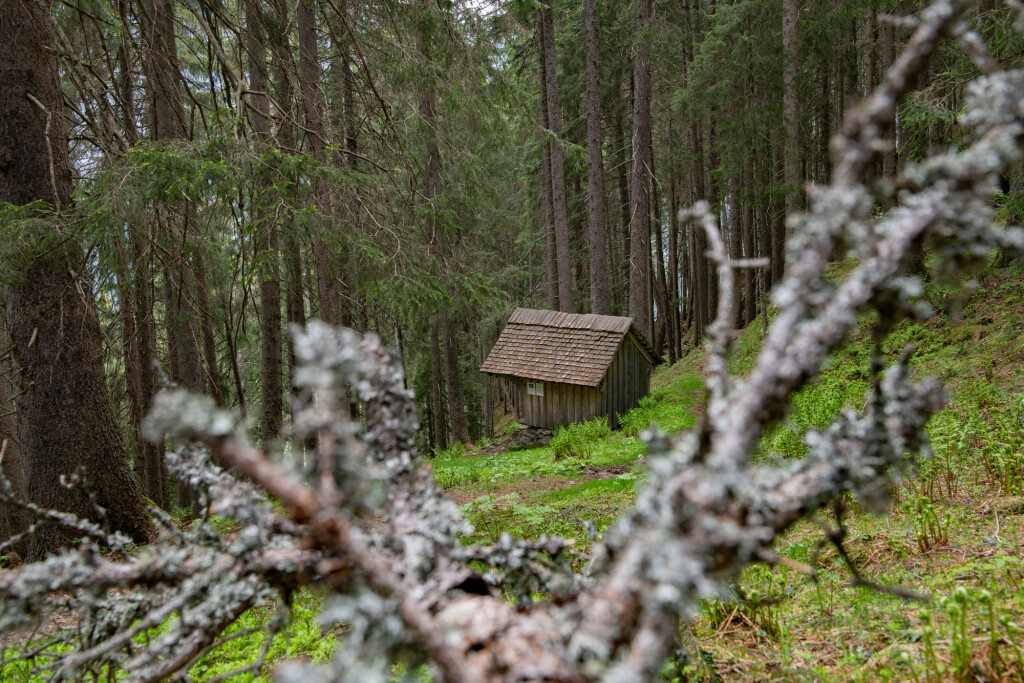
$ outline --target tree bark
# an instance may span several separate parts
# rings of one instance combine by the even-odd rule
[[[782,280],[785,264],[785,251],[786,229],[785,225],[787,212],[785,203],[781,206],[773,206],[771,218],[771,282],[776,283]],[[772,166],[777,188],[780,180],[783,187],[785,184],[785,177],[784,164],[782,160],[783,153],[777,144],[772,146]]]
[[[443,382],[441,352],[438,327],[436,323],[431,323],[429,329],[431,380],[431,413],[433,429],[433,446],[437,451],[445,450],[448,446],[447,422],[445,417],[443,395]]]
[[[324,220],[313,234],[313,264],[316,276],[316,288],[319,318],[332,325],[349,324],[348,316],[343,314],[343,289],[341,274],[344,250],[333,228],[338,224],[348,227],[353,211],[352,190],[346,189],[334,197],[323,197],[324,205],[317,210],[330,211],[334,220]],[[300,72],[307,133],[307,147],[314,156],[323,154],[323,148],[326,144],[327,119],[318,80],[310,84],[306,80],[319,78],[321,68],[315,29],[315,17],[312,6],[300,1],[299,9]],[[340,130],[340,138],[333,154],[333,161],[339,167],[350,166],[355,161],[347,152],[347,114],[351,104],[348,98],[347,85],[351,77],[348,59],[349,44],[343,23],[339,20],[332,31],[331,40],[339,52],[330,62],[329,77],[338,105],[332,118],[332,130]],[[341,2],[338,6],[342,13],[347,13],[347,3]],[[314,196],[319,194],[315,185]]]
[[[278,139],[282,151],[293,155],[298,153],[297,128],[298,112],[293,85],[293,62],[288,34],[280,30],[272,39],[276,78],[275,89],[279,107],[277,128],[279,132]],[[319,65],[314,63],[312,69],[309,62],[317,57],[315,18],[312,8],[303,0],[296,4],[296,17],[299,24],[299,69],[300,95],[303,99],[304,121],[313,123],[314,127],[322,130],[322,123],[315,121],[316,113],[323,110],[318,101],[320,74]],[[289,207],[283,214],[278,234],[283,244],[284,275],[285,324],[305,327],[302,258],[299,237],[295,228],[294,216]],[[279,0],[274,5],[278,27],[288,27],[292,22],[289,13],[292,7],[290,3]],[[296,205],[299,180],[293,171],[289,170],[287,188],[292,205]],[[294,375],[296,358],[291,338],[287,337],[287,366],[289,379]],[[322,203],[318,184],[314,180],[313,203],[317,208]],[[317,141],[322,140],[318,135],[308,135],[314,130],[306,127],[307,138]],[[308,105],[313,113],[313,118],[305,113]]]
[[[678,227],[679,221],[679,209],[676,164],[676,146],[671,116],[668,122],[668,139],[670,158],[668,174],[669,192],[669,212],[668,293],[669,304],[667,311],[670,332],[669,359],[670,364],[676,362],[680,356],[681,333],[679,308],[680,296],[679,284],[680,280],[679,243]]]
[[[129,277],[130,289],[122,294],[126,302],[131,298],[130,306],[134,317],[134,359],[137,365],[138,406],[134,408],[140,416],[145,416],[151,407],[158,383],[156,361],[158,357],[153,285],[152,227],[144,224],[129,226],[130,254],[133,277]],[[139,137],[136,116],[134,84],[130,56],[132,45],[128,12],[129,3],[125,0],[116,2],[121,29],[121,37],[118,52],[118,67],[121,72],[116,82],[118,99],[120,106],[120,121],[128,145],[137,144]],[[142,460],[145,492],[149,499],[166,511],[171,511],[164,443],[154,444],[141,436],[141,417],[136,424],[137,438]]]
[[[323,198],[330,206],[324,206],[336,215],[337,220],[322,223],[314,236],[313,245],[320,319],[333,325],[351,325],[351,318],[346,286],[343,277],[345,258],[345,248],[342,239],[332,231],[332,224],[339,224],[347,229],[354,229],[356,212],[356,191],[352,188],[345,188],[334,198]],[[312,13],[312,6],[302,2],[300,6],[300,65],[302,73],[304,106],[306,111],[309,149],[316,155],[326,143],[326,124],[322,94],[318,86],[320,67],[318,51],[309,42],[316,42],[315,17]],[[357,139],[353,95],[353,78],[349,61],[350,42],[344,26],[338,25],[331,38],[338,48],[337,60],[332,63],[330,73],[338,105],[335,127],[341,131],[341,139],[334,156],[334,162],[339,166],[357,170],[355,153]],[[347,2],[341,2],[339,6],[342,13],[348,13]]]
[[[439,312],[435,314],[442,322],[431,321],[429,331],[432,386],[432,410],[435,449],[444,450],[448,445],[448,434],[444,408],[443,386],[447,384],[449,404],[449,410],[462,411],[464,402],[461,395],[461,382],[458,376],[457,356],[450,332],[447,312]],[[424,79],[419,90],[419,112],[423,123],[426,157],[422,181],[422,195],[430,205],[441,193],[442,185],[440,152],[436,132],[436,93],[431,83]],[[436,263],[447,286],[447,270],[445,236],[439,228],[433,212],[434,207],[429,205],[424,222],[424,234],[428,252]],[[417,51],[422,58],[431,59],[430,27],[426,15],[420,19],[420,29],[417,35]],[[429,13],[428,0],[421,0],[421,12]],[[451,415],[454,432],[461,419],[458,415]],[[453,433],[453,439],[460,440],[461,434]],[[442,362],[442,336],[444,344],[444,358]]]
[[[884,178],[894,178],[897,172],[896,161],[896,143],[895,139],[896,125],[895,115],[887,124],[892,127],[882,133],[891,136],[891,140],[886,140],[891,143],[891,147],[886,150],[882,157],[883,168],[882,173]],[[894,34],[894,26],[887,21],[882,27],[882,37],[881,66],[883,75],[891,67],[895,59]]]
[[[265,261],[261,267],[260,296],[261,356],[261,411],[260,436],[263,444],[269,444],[280,437],[283,424],[282,343],[282,326],[278,240],[276,225],[266,225],[260,245]]]
[[[28,500],[26,480],[18,430],[17,414],[13,392],[13,383],[15,375],[8,335],[4,318],[0,314],[0,447],[3,453],[0,463],[3,475],[9,483],[13,494],[17,499]],[[23,508],[0,502],[0,544],[27,530],[30,522],[29,516]],[[25,556],[28,547],[27,538],[12,546],[12,551]]]
[[[157,339],[152,276],[153,271],[151,251],[146,248],[146,243],[151,242],[151,233],[147,225],[133,231],[132,251],[135,268],[134,290],[138,356],[140,396],[143,415],[150,411],[158,384],[156,361],[158,356],[156,343]],[[140,437],[145,469],[145,483],[147,495],[164,510],[171,510],[171,505],[164,443],[154,444]]]
[[[706,237],[701,229],[691,228],[689,232],[692,262],[692,284],[695,334],[694,339],[694,347],[700,346],[707,326],[710,322],[707,316],[708,304],[707,278],[708,274],[706,251]],[[690,128],[691,155],[694,160],[691,172],[692,201],[707,198],[704,171],[703,133],[698,121],[692,121]]]
[[[757,271],[751,268],[747,268],[743,272],[744,307],[743,320],[744,326],[751,324],[756,316],[756,283]],[[743,254],[745,258],[755,258],[754,237],[754,205],[753,201],[747,201],[743,206],[742,236]],[[749,168],[744,173],[745,182],[749,187],[753,182],[753,174]]]
[[[630,226],[630,280],[629,313],[643,334],[652,340],[653,334],[649,288],[651,252],[650,245],[651,133],[650,120],[651,74],[650,62],[651,46],[649,38],[645,34],[652,10],[652,0],[637,0],[637,41],[634,71],[634,96],[632,150],[633,159],[630,188],[631,221]]]
[[[725,212],[721,204],[721,193],[713,171],[718,168],[719,163],[715,141],[715,112],[710,110],[706,123],[706,140],[703,147],[706,157],[704,167],[706,174],[707,199],[715,214],[719,233],[724,234],[722,229]],[[706,294],[705,298],[706,308],[704,315],[709,327],[716,317],[718,302],[718,281],[716,269],[706,256],[708,246],[708,239],[703,230],[697,230],[705,240],[701,250],[705,256],[704,260],[706,267]]]
[[[798,24],[800,8],[800,0],[783,0],[782,40],[783,46],[783,112],[785,123],[784,157],[786,194],[785,211],[787,218],[800,209],[800,174],[799,161],[800,157],[799,130],[800,113],[797,90],[798,42]]]
[[[585,0],[586,44],[588,184],[588,201],[591,313],[610,314],[611,309],[606,230],[604,174],[602,144],[599,42],[595,0]]]
[[[153,531],[141,490],[132,475],[104,376],[101,330],[89,286],[73,274],[85,272],[82,251],[73,241],[51,240],[47,230],[26,235],[32,242],[20,255],[22,277],[4,286],[4,302],[14,358],[20,369],[18,403],[22,452],[26,459],[28,499],[41,506],[70,513],[105,524],[141,542],[150,540]],[[41,6],[30,2],[10,3],[0,24],[0,44],[5,45],[0,65],[0,152],[0,201],[22,206],[37,201],[45,202],[58,212],[70,206],[72,181],[63,111],[63,100],[49,19]],[[82,533],[48,523],[36,531],[28,556],[38,558],[76,541]],[[48,211],[39,210],[40,218],[53,217]]]
[[[548,129],[555,140],[549,145],[551,172],[552,201],[554,220],[554,237],[558,275],[559,311],[574,312],[572,293],[571,266],[569,248],[569,232],[564,163],[564,151],[561,145],[561,119],[557,80],[557,65],[554,36],[553,13],[549,4],[545,9],[539,11],[543,29],[545,82],[547,103]]]
[[[224,405],[225,398],[220,376],[217,356],[213,305],[209,295],[209,275],[206,268],[204,255],[200,247],[195,252],[193,258],[198,286],[196,292],[196,303],[200,313],[203,358],[205,371],[206,393],[215,399],[217,405]]]
[[[622,315],[628,308],[628,298],[630,271],[629,259],[630,243],[630,198],[628,174],[627,145],[624,129],[624,105],[616,107],[613,149],[613,160],[617,181],[617,196],[620,216],[619,220],[616,273],[618,282],[624,283],[625,287],[616,287],[616,306]],[[620,87],[615,90],[621,91]]]
[[[442,319],[442,330],[444,338],[446,387],[447,391],[449,420],[451,424],[451,436],[453,442],[470,443],[464,394],[458,356],[458,349],[450,315],[445,314]]]
[[[278,228],[273,219],[267,216],[263,205],[264,183],[258,183],[250,205],[251,219],[257,224],[256,239],[259,246],[259,287],[261,342],[260,384],[261,390],[260,436],[262,442],[269,445],[280,437],[283,424],[282,375],[282,327]],[[272,128],[268,92],[270,83],[266,58],[267,39],[260,4],[254,0],[249,0],[246,5],[248,63],[250,88],[248,104],[248,117],[255,151],[260,155],[268,148]]]
[[[548,305],[550,310],[560,310],[558,275],[557,250],[555,239],[554,209],[551,180],[551,150],[547,135],[548,119],[546,76],[544,65],[544,56],[543,23],[538,12],[539,62],[540,98],[539,123],[542,133],[541,149],[542,153],[541,175],[543,186],[543,201],[546,253]]]
[[[742,244],[741,211],[739,197],[739,183],[734,174],[729,180],[729,218],[728,222],[729,230],[728,240],[729,248],[729,257],[733,260],[738,260],[742,258]],[[739,329],[743,327],[743,311],[741,307],[742,301],[743,288],[737,284],[733,287],[732,306],[733,324],[734,328]],[[733,271],[738,274],[743,271]]]
[[[173,205],[156,207],[155,214],[160,237],[167,245],[168,261],[165,265],[166,323],[168,334],[169,365],[172,371],[172,379],[190,391],[201,394],[204,389],[200,336],[195,330],[195,321],[200,318],[195,309],[197,288],[206,284],[197,282],[190,255],[191,209],[184,200]],[[185,140],[188,136],[181,90],[181,76],[176,44],[174,6],[169,0],[149,0],[143,16],[143,31],[146,47],[146,75],[149,88],[149,109],[152,139],[159,141]],[[190,507],[193,494],[186,482],[178,481],[178,502],[181,507]]]

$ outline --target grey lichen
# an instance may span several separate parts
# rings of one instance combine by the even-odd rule
[[[997,247],[1021,252],[1024,232],[993,226],[990,198],[1000,173],[1019,159],[1024,127],[1024,74],[995,71],[962,18],[967,0],[940,0],[923,13],[905,50],[870,99],[851,110],[835,143],[835,181],[810,193],[807,213],[789,219],[796,233],[789,246],[786,277],[772,295],[778,310],[753,370],[740,382],[728,375],[733,267],[757,264],[730,262],[707,205],[696,205],[682,217],[708,233],[723,302],[710,332],[710,407],[698,431],[671,440],[651,433],[647,480],[634,505],[594,546],[590,564],[581,576],[571,570],[574,549],[558,538],[523,541],[505,535],[494,546],[465,548],[458,539],[467,528],[454,505],[443,497],[415,448],[416,421],[396,362],[375,337],[316,323],[292,331],[299,365],[296,375],[295,443],[312,445],[288,463],[249,445],[237,416],[217,409],[209,400],[174,391],[161,394],[145,426],[151,439],[169,439],[171,472],[198,490],[197,522],[181,530],[155,509],[161,541],[128,556],[126,539],[110,537],[90,522],[59,518],[93,540],[76,549],[0,575],[0,623],[8,659],[34,656],[37,673],[59,679],[74,679],[92,667],[111,666],[137,679],[158,680],[186,670],[245,609],[277,599],[286,606],[296,588],[315,585],[327,591],[322,621],[347,625],[335,658],[326,668],[295,663],[277,668],[281,681],[386,681],[393,661],[429,662],[439,681],[651,681],[676,645],[678,619],[691,619],[701,600],[728,591],[746,565],[776,560],[770,546],[790,525],[826,507],[841,513],[844,494],[852,493],[871,509],[885,511],[890,481],[929,451],[923,425],[944,400],[937,382],[913,380],[907,356],[875,379],[863,412],[844,412],[830,427],[807,434],[808,457],[779,465],[756,462],[751,456],[765,430],[786,417],[792,395],[815,377],[830,354],[856,329],[863,313],[874,310],[886,321],[927,316],[919,280],[900,274],[908,254],[923,242],[931,246],[936,277],[947,281],[975,268]],[[974,132],[971,145],[908,167],[892,185],[870,186],[864,176],[881,149],[876,137],[944,37],[960,40],[986,75],[970,86],[963,124]],[[835,250],[857,259],[857,267],[839,283],[824,276]],[[897,201],[884,216],[873,215],[878,190]],[[350,397],[363,405],[363,425],[347,416]],[[56,615],[71,617],[72,629],[50,629],[45,625]],[[210,515],[231,519],[237,528],[224,533]],[[40,520],[57,514],[18,501]],[[842,525],[827,536],[842,552]],[[275,513],[267,495],[283,503],[288,517]],[[145,643],[142,633],[160,624],[163,632]],[[50,645],[26,645],[46,630]],[[265,628],[271,638],[284,621],[276,618]],[[0,498],[11,500],[10,489],[0,480]],[[267,648],[247,671],[260,670]],[[538,592],[554,596],[552,602],[532,600]],[[105,556],[96,544],[118,549]],[[867,585],[850,565],[852,579]],[[481,577],[470,567],[487,566]]]

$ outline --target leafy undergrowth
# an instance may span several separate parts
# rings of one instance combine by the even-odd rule
[[[645,447],[638,435],[653,426],[673,433],[691,428],[703,399],[703,385],[699,377],[699,357],[694,353],[692,359],[660,370],[652,377],[652,395],[620,419],[623,428],[612,432],[601,419],[560,429],[549,446],[483,456],[466,455],[463,449],[442,453],[432,461],[435,480],[461,508],[475,529],[465,543],[490,543],[507,531],[520,538],[537,538],[544,533],[573,538],[581,551],[589,547],[591,527],[600,534],[635,497],[636,482],[642,478]]]
[[[951,392],[950,406],[929,424],[936,455],[897,487],[888,517],[872,517],[849,500],[844,548],[865,581],[928,597],[920,603],[884,590],[852,585],[847,561],[823,539],[822,526],[833,529],[837,521],[829,515],[795,526],[776,546],[785,561],[776,567],[750,566],[731,597],[705,603],[695,621],[680,633],[686,652],[665,665],[665,681],[991,681],[1024,679],[1024,356],[1024,276],[1017,270],[989,274],[972,294],[934,287],[927,292],[938,314],[925,324],[902,323],[882,346],[890,361],[913,343],[915,370],[942,378]],[[553,446],[488,455],[472,455],[455,448],[432,460],[435,479],[475,526],[465,543],[493,543],[504,531],[527,539],[550,533],[573,538],[582,551],[635,499],[636,486],[642,483],[644,445],[637,435],[654,424],[672,433],[692,428],[703,407],[703,355],[694,352],[671,367],[659,367],[652,378],[652,397],[621,420],[622,430],[612,432],[594,424],[566,432]],[[869,381],[872,319],[865,319],[865,330],[833,358],[818,380],[795,397],[796,411],[761,440],[761,457],[768,461],[802,456],[805,431],[828,425],[841,408],[862,408]],[[293,623],[294,635],[277,645],[291,656],[318,657],[328,653],[333,638],[321,638],[312,611],[302,610]],[[237,645],[196,665],[192,678],[202,680],[252,660],[259,645],[239,637]],[[731,371],[739,376],[751,369],[762,340],[759,322],[737,339]],[[253,610],[252,619],[270,619],[272,609]],[[274,649],[269,662],[286,653]]]
[[[950,391],[950,404],[928,424],[935,456],[897,487],[889,516],[880,518],[859,510],[851,500],[845,520],[848,556],[865,580],[930,598],[918,603],[887,591],[852,585],[846,561],[832,545],[822,543],[822,527],[835,528],[836,520],[828,515],[794,528],[776,545],[788,566],[749,568],[730,600],[708,602],[684,639],[699,656],[681,657],[665,670],[668,680],[984,681],[1024,680],[1024,393],[1024,283],[1017,269],[988,274],[969,298],[954,290],[931,288],[927,293],[939,314],[925,324],[902,323],[882,346],[891,361],[910,343],[916,348],[912,363],[917,373],[941,377]],[[765,459],[798,457],[805,452],[801,439],[808,429],[826,426],[841,407],[861,408],[869,381],[871,319],[865,332],[833,357],[816,382],[796,396],[797,411],[760,442]],[[750,369],[761,341],[760,326],[752,326],[739,340],[732,370],[740,374]],[[815,569],[814,581],[804,572]]]
[[[689,652],[666,665],[666,681],[886,681],[1024,680],[1024,369],[1024,279],[1018,269],[988,274],[973,292],[931,287],[927,293],[938,314],[926,323],[903,322],[882,346],[887,359],[894,361],[909,343],[916,347],[912,363],[918,373],[941,377],[950,393],[950,405],[928,425],[936,455],[898,486],[888,517],[875,517],[848,501],[846,551],[864,580],[929,598],[921,603],[885,590],[853,585],[845,558],[823,540],[822,526],[836,526],[830,514],[795,527],[776,546],[786,561],[778,567],[752,566],[729,599],[708,602],[681,638]],[[642,444],[634,435],[656,422],[671,433],[692,427],[703,406],[702,355],[693,353],[671,367],[659,367],[652,379],[652,397],[623,420],[623,429],[586,446],[581,457],[557,458],[550,447],[486,457],[442,458],[434,462],[436,479],[463,508],[476,530],[466,542],[488,542],[507,531],[523,538],[555,533],[576,539],[578,547],[588,548],[587,521],[600,533],[632,499],[643,477]],[[866,318],[864,331],[833,357],[818,379],[795,398],[796,411],[761,440],[760,456],[769,462],[803,455],[802,438],[807,430],[827,426],[840,409],[864,407],[874,321]],[[751,369],[763,337],[759,322],[737,339],[731,371],[739,376]]]
[[[683,654],[666,664],[665,681],[985,681],[1024,680],[1024,365],[1024,278],[1018,269],[989,274],[972,294],[932,287],[927,293],[939,314],[924,324],[902,323],[883,345],[883,352],[893,361],[909,343],[916,347],[912,364],[919,373],[940,376],[951,393],[950,405],[928,425],[936,455],[897,487],[888,517],[874,517],[847,501],[845,552],[865,581],[929,598],[920,603],[886,590],[852,585],[847,559],[823,539],[822,527],[836,528],[831,514],[796,526],[776,544],[782,564],[750,566],[731,596],[705,603],[691,626],[682,628]],[[673,433],[692,428],[703,407],[703,356],[695,351],[673,366],[658,368],[652,378],[652,396],[623,418],[618,432],[596,422],[564,431],[550,446],[490,455],[472,455],[454,448],[432,460],[435,479],[475,526],[465,543],[493,543],[504,531],[528,539],[551,533],[574,539],[582,551],[632,502],[644,475],[644,444],[637,435],[654,425]],[[872,319],[865,319],[865,330],[834,356],[819,378],[796,397],[794,414],[761,439],[761,457],[770,462],[803,455],[806,430],[827,426],[841,408],[862,408],[869,379]],[[330,656],[336,634],[323,632],[316,618],[320,600],[308,592],[298,593],[294,617],[269,650],[263,674],[245,673],[231,680],[269,680],[276,663],[285,658],[320,659]],[[267,605],[249,611],[229,630],[227,644],[202,658],[189,672],[193,680],[210,680],[255,661],[265,635],[246,632],[273,619],[277,606]],[[751,369],[762,340],[759,322],[738,337],[730,371],[740,376]],[[4,680],[39,680],[13,666],[4,668]]]
[[[333,652],[336,638],[342,627],[322,628],[317,617],[322,601],[320,596],[307,590],[295,592],[290,617],[269,645],[264,658],[265,665],[260,672],[253,670],[266,643],[266,628],[280,612],[280,605],[274,602],[256,606],[243,613],[222,635],[220,644],[193,664],[188,671],[189,679],[196,681],[227,680],[240,683],[271,681],[270,673],[278,662],[297,658],[312,662],[328,660]],[[54,672],[48,669],[49,661],[40,656],[19,661],[12,659],[15,653],[11,650],[5,653],[9,658],[0,669],[0,680],[12,683],[22,683],[50,680]],[[169,621],[156,628],[144,631],[135,637],[136,642],[142,643],[160,636],[170,628]],[[88,680],[120,680],[116,672],[103,670]]]

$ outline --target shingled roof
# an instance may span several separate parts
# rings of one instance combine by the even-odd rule
[[[630,317],[589,314],[574,314],[552,311],[516,308],[480,370],[488,374],[513,376],[544,381],[573,384],[594,387],[600,383],[624,337],[631,331],[651,360],[657,362],[655,354]]]

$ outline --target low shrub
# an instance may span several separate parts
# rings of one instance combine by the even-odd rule
[[[624,434],[632,436],[638,435],[642,431],[650,426],[655,418],[655,399],[649,395],[640,399],[637,407],[624,414],[618,414],[619,423]]]
[[[568,425],[557,429],[550,443],[553,452],[556,460],[568,458],[587,458],[593,453],[593,444],[611,435],[611,431],[607,417],[601,416],[586,422]]]
[[[448,459],[465,457],[467,454],[467,450],[465,444],[457,441],[446,449],[442,450],[435,449],[435,457],[439,459]]]

